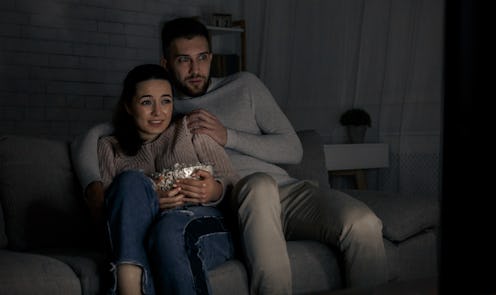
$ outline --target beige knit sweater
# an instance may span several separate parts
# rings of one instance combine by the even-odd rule
[[[227,187],[233,185],[239,178],[232,166],[229,158],[223,148],[207,135],[192,135],[186,125],[186,117],[184,117],[172,123],[162,134],[153,141],[144,143],[136,156],[128,156],[123,153],[115,136],[106,136],[99,139],[98,144],[98,155],[102,180],[105,190],[110,185],[114,177],[120,173],[127,170],[140,170],[149,175],[154,172],[160,172],[164,169],[172,168],[175,163],[184,164],[195,164],[200,163],[213,165],[214,173],[214,177],[223,184],[224,193]]]

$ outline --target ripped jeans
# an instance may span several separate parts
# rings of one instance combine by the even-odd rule
[[[107,213],[107,235],[110,248],[112,272],[109,294],[116,294],[117,283],[116,268],[121,264],[125,263],[137,265],[142,268],[141,288],[143,294],[212,294],[207,275],[208,270],[233,257],[234,253],[230,232],[226,228],[222,214],[217,208],[205,206],[192,206],[162,211],[159,208],[158,198],[149,178],[139,171],[127,171],[118,175],[106,192],[105,201]]]

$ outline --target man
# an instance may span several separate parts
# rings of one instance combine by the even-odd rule
[[[240,73],[224,78],[210,78],[210,66],[212,59],[208,32],[204,25],[190,18],[179,18],[166,23],[162,29],[163,55],[160,63],[172,74],[176,98],[174,112],[188,114],[189,127],[193,133],[207,134],[226,149],[236,170],[242,178],[235,187],[233,194],[236,198],[231,201],[231,207],[237,214],[241,240],[250,276],[251,294],[292,294],[290,263],[286,248],[286,240],[307,239],[316,240],[338,248],[343,253],[346,285],[350,287],[362,287],[380,284],[387,280],[385,252],[382,237],[382,223],[367,206],[345,194],[334,190],[321,190],[310,182],[293,179],[276,164],[297,164],[302,158],[302,146],[290,122],[280,109],[269,91],[258,78],[248,73]],[[96,144],[98,137],[112,131],[105,124],[90,130],[82,140],[73,143],[73,153],[77,171],[86,190],[87,199],[99,198],[100,190]]]

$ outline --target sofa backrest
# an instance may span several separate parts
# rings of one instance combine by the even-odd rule
[[[72,246],[83,247],[91,244],[91,225],[82,196],[82,191],[74,175],[70,159],[69,146],[67,142],[32,137],[14,136],[3,136],[0,140],[0,199],[3,210],[5,225],[5,231],[8,241],[8,247],[15,250],[22,250],[53,247],[61,247]]]
[[[82,197],[82,190],[75,176],[70,157],[70,150],[68,142],[23,136],[2,136],[0,140],[0,210],[0,239],[0,248],[8,243],[8,247],[15,250],[71,246],[82,247],[90,245],[94,242],[88,213]],[[320,135],[314,130],[303,130],[297,132],[303,145],[304,153],[301,163],[294,165],[281,165],[292,176],[299,179],[316,180],[321,187],[329,187],[322,142]],[[5,231],[1,230],[4,225]]]
[[[296,132],[302,143],[304,153],[302,160],[299,164],[291,165],[280,165],[293,177],[302,180],[316,180],[321,188],[330,188],[327,170],[325,166],[325,158],[322,139],[319,133],[314,130],[301,130]]]

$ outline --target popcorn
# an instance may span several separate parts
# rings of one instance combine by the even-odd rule
[[[169,169],[165,169],[159,172],[152,173],[151,177],[155,186],[155,189],[164,190],[164,191],[171,190],[173,187],[174,182],[178,179],[189,178],[194,178],[190,175],[197,170],[204,170],[209,172],[213,175],[213,169],[212,165],[199,163],[193,165],[189,164],[182,164],[176,163],[173,167]]]

